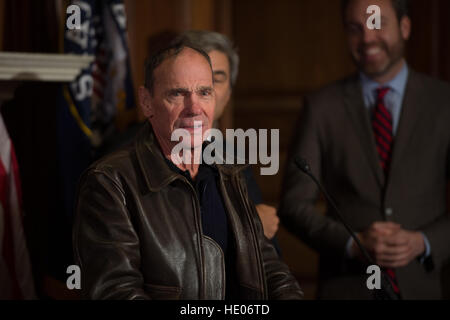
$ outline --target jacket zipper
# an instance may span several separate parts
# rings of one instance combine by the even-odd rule
[[[202,238],[203,232],[202,227],[200,222],[201,220],[200,203],[194,188],[185,177],[181,176],[183,180],[189,187],[192,193],[194,200],[193,204],[194,208],[194,214],[195,222],[198,232],[198,249],[200,257],[200,263],[201,277],[200,300],[204,300],[206,295],[205,288],[205,271],[204,258],[203,254],[202,245],[203,240]]]

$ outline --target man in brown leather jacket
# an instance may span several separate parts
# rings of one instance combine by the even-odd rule
[[[176,143],[170,140],[175,129],[184,129],[192,135],[203,133],[211,127],[215,104],[211,63],[208,55],[199,49],[179,43],[154,54],[146,68],[146,86],[139,89],[140,107],[149,121],[130,147],[114,153],[93,164],[83,176],[80,183],[73,236],[76,261],[81,268],[82,289],[85,297],[98,299],[302,299],[302,291],[287,267],[279,260],[273,247],[264,236],[262,226],[254,206],[248,198],[245,180],[241,173],[244,167],[227,164],[215,165],[181,163],[177,165],[172,161],[171,154]],[[202,148],[203,142],[194,141],[190,149]]]

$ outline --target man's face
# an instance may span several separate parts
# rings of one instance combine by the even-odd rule
[[[144,115],[149,118],[156,136],[164,149],[176,145],[177,141],[171,142],[172,132],[177,129],[185,129],[191,134],[192,147],[198,147],[194,142],[194,134],[202,137],[206,130],[210,129],[212,124],[215,105],[215,97],[211,67],[206,59],[196,51],[186,47],[179,54],[164,61],[154,71],[154,85],[153,96],[144,88],[140,88],[140,100]],[[202,123],[202,130],[194,125],[194,121]]]
[[[208,53],[211,60],[214,78],[214,87],[216,94],[216,108],[214,116],[214,121],[220,118],[229,100],[231,95],[230,74],[230,66],[229,61],[227,55],[222,52],[217,50],[214,50]]]
[[[410,21],[408,17],[403,17],[399,23],[391,0],[354,0],[349,2],[344,19],[349,47],[353,58],[359,70],[363,72],[368,76],[372,78],[382,77],[401,67],[403,59],[405,44],[410,34]],[[381,10],[381,29],[377,29],[371,30],[367,28],[367,21],[370,15],[366,13],[367,9],[371,5],[378,5]]]

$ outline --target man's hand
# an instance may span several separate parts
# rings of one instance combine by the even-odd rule
[[[361,243],[369,252],[373,257],[376,263],[382,267],[395,268],[406,266],[414,259],[422,254],[425,250],[424,238],[420,232],[410,231],[402,229],[400,225],[392,222],[375,222],[365,231],[357,235]],[[362,259],[362,255],[358,247],[353,242],[352,251],[353,255]]]
[[[385,242],[389,249],[390,247],[391,254],[386,254],[381,257],[379,262],[381,266],[392,268],[396,268],[406,266],[413,260],[424,253],[425,249],[425,245],[422,233],[414,231],[410,231],[401,229],[394,233],[390,236],[386,237]]]
[[[367,229],[363,232],[357,234],[358,237],[361,243],[374,258],[378,265],[378,257],[385,255],[386,247],[384,241],[385,237],[391,235],[396,231],[400,230],[400,225],[390,222],[375,222]],[[355,242],[353,242],[352,251],[352,256],[357,257],[360,259],[364,259],[362,253],[359,249]]]
[[[258,204],[260,205],[256,205],[256,208],[259,216],[262,223],[265,236],[269,239],[272,239],[275,235],[278,229],[279,223],[279,219],[277,215],[276,208],[263,204]]]

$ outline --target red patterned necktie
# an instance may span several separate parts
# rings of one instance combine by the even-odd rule
[[[390,89],[386,87],[377,89],[377,100],[372,122],[376,144],[377,152],[378,150],[380,164],[384,172],[386,178],[388,174],[391,162],[393,139],[393,123],[391,114],[385,105],[384,98]],[[385,270],[391,281],[391,283],[395,293],[399,294],[400,292],[396,278],[395,271],[390,268],[386,268]]]
[[[375,138],[377,150],[378,151],[380,164],[383,169],[386,177],[388,173],[391,160],[393,137],[393,133],[392,118],[391,114],[385,105],[384,99],[390,88],[378,88],[377,91],[377,97],[376,106],[373,117],[373,127]]]

